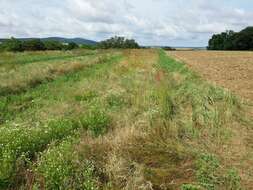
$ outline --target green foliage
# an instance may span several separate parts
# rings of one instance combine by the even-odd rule
[[[181,186],[181,190],[201,190],[201,187],[199,186],[194,185],[190,184],[185,184]]]
[[[63,47],[62,43],[58,41],[48,40],[43,42],[46,50],[62,50],[63,48]]]
[[[87,49],[94,50],[98,47],[95,45],[82,44],[80,47],[84,49]]]
[[[44,41],[44,42],[39,39],[31,39],[22,41],[14,38],[13,37],[10,39],[6,40],[1,44],[0,45],[0,51],[9,51],[13,52],[30,51],[34,51],[53,50],[71,50],[75,49],[79,47],[76,43],[72,42],[68,43],[69,44],[64,44],[58,41],[50,40]]]
[[[79,142],[78,137],[72,137],[72,138],[64,140],[59,146],[53,144],[47,151],[42,153],[38,161],[38,164],[35,170],[38,176],[42,176],[36,179],[36,186],[39,186],[41,178],[42,177],[45,184],[45,188],[49,190],[62,189],[76,189],[93,190],[97,189],[94,174],[95,169],[92,163],[86,160],[80,160],[78,154],[74,149],[74,145]]]
[[[80,126],[74,124],[72,121],[66,120],[61,120],[59,121],[51,121],[48,125],[41,127],[33,128],[24,130],[22,127],[12,128],[4,127],[0,128],[0,142],[1,146],[0,155],[0,184],[5,181],[9,180],[15,172],[16,168],[15,166],[18,158],[23,155],[27,157],[31,157],[35,153],[45,148],[47,144],[54,140],[58,140],[69,135]]]
[[[220,164],[218,160],[214,155],[206,154],[202,154],[197,162],[197,172],[196,174],[199,184],[208,190],[214,190],[219,184],[220,183],[218,173],[220,165]]]
[[[39,39],[32,39],[30,40],[24,41],[22,45],[23,45],[23,49],[27,51],[35,51],[40,50],[38,51],[45,50],[45,46],[43,42]]]
[[[97,97],[99,95],[94,91],[88,91],[86,92],[81,95],[79,95],[75,96],[76,101],[88,101],[88,102]]]
[[[137,42],[134,41],[136,40],[130,39],[125,39],[124,37],[120,37],[114,36],[116,37],[113,37],[107,40],[103,41],[102,41],[96,45],[98,46],[96,47],[103,49],[116,48],[131,49],[135,49],[139,48],[139,46]]]
[[[96,107],[93,107],[89,112],[89,113],[81,118],[80,117],[80,122],[83,128],[87,129],[88,130],[96,137],[102,135],[107,132],[108,128],[110,127],[111,121],[110,117],[105,113],[105,111],[100,108]]]
[[[165,46],[161,48],[164,50],[169,51],[175,51],[177,49],[167,46]]]
[[[234,169],[229,169],[231,170],[228,170],[224,178],[224,186],[226,186],[226,189],[231,190],[242,190],[241,183],[241,179],[238,173],[238,171]]]
[[[119,108],[123,105],[127,103],[123,96],[121,95],[114,94],[110,94],[106,99],[109,106],[115,108]]]
[[[24,49],[21,41],[16,39],[12,37],[12,38],[9,39],[4,41],[1,46],[3,47],[1,48],[7,51],[17,52],[25,50]]]
[[[209,41],[208,49],[211,50],[253,50],[253,27],[247,27],[247,28],[237,33],[232,31],[222,32],[221,34],[217,34],[213,35],[211,39]]]
[[[225,174],[223,174],[222,168],[220,163],[215,155],[209,154],[201,154],[196,164],[197,166],[197,170],[196,174],[199,184],[200,185],[204,188],[208,190],[222,189],[231,190],[240,190],[242,189],[241,184],[241,179],[238,173],[235,169],[231,169],[227,170]]]
[[[75,49],[79,47],[76,43],[72,42],[69,43],[65,46],[64,47],[65,50],[71,50]]]

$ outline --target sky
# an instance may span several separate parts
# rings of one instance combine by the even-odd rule
[[[248,26],[253,26],[253,0],[0,0],[0,38],[19,37],[50,37],[54,36],[65,37],[80,37],[93,40],[100,41],[116,35],[134,39],[142,45],[182,46],[195,47],[206,46],[210,37],[215,33],[219,33],[228,30],[239,31]]]

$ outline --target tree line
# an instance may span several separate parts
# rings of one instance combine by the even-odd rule
[[[13,37],[4,41],[0,45],[0,50],[5,51],[17,52],[28,51],[33,51],[54,50],[71,50],[76,48],[91,49],[103,49],[118,48],[127,49],[140,48],[140,47],[136,41],[132,39],[126,39],[123,37],[118,37],[116,36],[109,39],[100,42],[95,45],[86,45],[88,44],[79,45],[73,42],[68,43],[64,43],[57,41],[50,40],[44,41],[37,39],[26,40],[24,41],[14,38]]]
[[[62,43],[58,41],[49,40],[47,41],[42,41],[39,39],[34,39],[22,41],[12,37],[12,38],[6,40],[0,45],[0,49],[4,51],[20,52],[25,51],[34,51],[53,50],[71,50],[77,48],[78,48],[78,45],[77,44],[73,42],[66,44]]]
[[[253,27],[248,27],[239,32],[235,32],[231,30],[218,34],[214,34],[212,37],[209,41],[207,49],[210,50],[253,50]]]

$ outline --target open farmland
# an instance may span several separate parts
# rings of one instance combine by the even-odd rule
[[[214,82],[218,85],[222,86],[229,89],[242,97],[249,99],[253,102],[253,52],[233,51],[169,51],[168,54],[181,61],[185,62],[189,67],[197,72],[206,79]]]
[[[0,58],[0,149],[0,189],[79,189],[92,190],[96,189],[113,190],[121,189],[132,190],[139,189],[152,190],[181,189],[185,190],[192,189],[222,190],[253,189],[253,135],[252,122],[246,113],[244,102],[238,97],[229,91],[205,81],[183,64],[167,56],[164,51],[155,49],[137,49],[135,50],[111,50],[51,52],[23,53],[1,53]]]

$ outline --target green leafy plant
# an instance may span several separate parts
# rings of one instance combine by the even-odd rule
[[[81,118],[80,117],[80,122],[83,128],[87,129],[87,130],[91,131],[92,134],[97,137],[98,136],[103,134],[107,131],[109,126],[110,126],[111,121],[110,117],[106,114],[104,110],[97,108],[99,107],[94,107],[89,113]]]
[[[93,164],[89,160],[84,160],[80,161],[78,153],[74,149],[74,145],[79,142],[79,138],[76,136],[71,137],[65,140],[59,145],[52,145],[47,151],[42,153],[38,161],[38,163],[35,167],[35,171],[37,175],[42,176],[43,180],[45,183],[45,188],[49,190],[62,189],[78,189],[93,190],[97,189],[96,182],[94,175],[95,169]],[[37,178],[37,181],[35,182],[35,186],[39,186],[41,178]]]
[[[183,190],[201,190],[201,187],[196,185],[190,184],[186,184],[182,185],[180,189]]]

